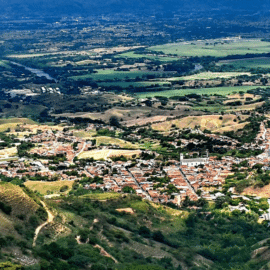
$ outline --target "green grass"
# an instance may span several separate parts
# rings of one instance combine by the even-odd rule
[[[7,64],[8,62],[4,60],[0,60],[0,66],[4,67],[8,69],[12,68]]]
[[[226,61],[222,61],[218,62],[218,65],[231,65],[235,68],[237,69],[242,68],[248,69],[253,68],[270,68],[270,58],[254,58],[250,59],[241,59]]]
[[[134,78],[138,77],[142,78],[143,76],[150,75],[155,75],[162,74],[157,72],[141,71],[116,71],[112,69],[107,69],[105,70],[97,70],[97,73],[87,74],[86,75],[72,76],[71,79],[76,80],[81,80],[91,78],[96,81],[104,81],[117,79],[119,80],[123,80],[127,78],[132,79],[136,79]]]
[[[151,81],[133,82],[125,82],[122,81],[118,82],[105,82],[99,83],[99,86],[103,86],[107,87],[112,86],[118,86],[124,88],[131,87],[129,86],[138,87],[142,87],[159,85],[170,85],[170,83],[165,81]]]
[[[264,42],[259,39],[244,39],[231,41],[225,40],[218,39],[214,40],[200,41],[185,42],[175,43],[155,46],[149,48],[149,50],[162,52],[166,54],[172,54],[180,56],[197,57],[207,56],[220,57],[225,57],[231,55],[259,54],[265,53],[269,53],[270,49],[270,42]]]
[[[116,199],[120,197],[121,195],[122,194],[111,192],[107,192],[105,193],[96,193],[88,194],[80,196],[81,198],[85,198],[95,200],[105,200]]]
[[[133,51],[131,51],[129,52],[123,53],[116,56],[114,57],[117,58],[126,58],[141,59],[143,58],[151,60],[165,62],[169,62],[178,60],[179,59],[175,57],[159,56],[150,55],[142,54],[138,54]]]
[[[237,77],[243,75],[251,75],[250,73],[232,72],[204,72],[200,73],[188,76],[179,77],[169,78],[168,81],[173,81],[184,80],[188,81],[193,80],[209,80],[221,78],[228,78]]]
[[[237,92],[241,91],[245,92],[249,90],[259,88],[255,86],[238,86],[236,87],[217,87],[211,88],[191,89],[179,89],[163,91],[150,92],[146,92],[136,93],[136,95],[140,98],[152,97],[159,96],[164,96],[170,98],[170,97],[179,96],[184,96],[188,94],[192,94],[194,93],[202,95],[212,95],[216,94],[221,95],[228,95],[233,93],[234,92],[238,93]],[[263,87],[260,88],[266,88],[267,86]]]

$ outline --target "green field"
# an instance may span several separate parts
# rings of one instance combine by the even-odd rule
[[[211,88],[191,89],[179,89],[163,91],[147,92],[136,93],[136,95],[140,98],[152,97],[159,96],[164,96],[170,98],[170,97],[179,96],[184,96],[188,94],[192,94],[194,93],[202,95],[212,95],[216,94],[221,95],[228,95],[233,93],[234,92],[238,93],[240,91],[246,92],[246,91],[258,88],[258,87],[250,86],[239,86],[235,87],[217,87]],[[261,88],[267,88],[266,86],[264,87],[260,87]]]
[[[141,59],[143,58],[151,60],[165,62],[169,62],[178,60],[179,59],[175,57],[159,56],[143,54],[138,54],[133,51],[128,52],[124,53],[115,56],[115,58],[126,58]]]
[[[104,70],[97,70],[97,73],[88,74],[86,75],[74,76],[70,77],[75,80],[80,80],[84,79],[91,78],[96,81],[104,81],[117,79],[118,80],[123,80],[127,78],[132,79],[136,79],[134,78],[138,77],[142,78],[143,76],[150,75],[156,75],[163,74],[158,72],[140,71],[116,71],[112,69],[106,69]]]
[[[0,66],[10,69],[11,67],[6,63],[8,62],[4,60],[0,60]]]
[[[251,68],[270,68],[270,58],[263,57],[263,58],[242,59],[223,61],[221,61],[216,64],[221,65],[231,65],[235,68],[237,69],[240,68],[246,68],[244,69]]]
[[[235,39],[237,38],[231,40],[227,39],[221,39],[201,41],[183,42],[161,45],[150,47],[149,50],[162,52],[165,54],[171,54],[180,56],[195,57],[209,56],[218,57],[225,57],[231,55],[259,54],[266,53],[270,53],[270,42],[265,42],[258,39]]]
[[[106,86],[104,87],[116,86],[124,88],[133,87],[143,87],[159,85],[166,85],[170,86],[170,83],[165,81],[151,81],[133,82],[126,82],[121,81],[117,82],[105,82],[99,83],[99,86]]]
[[[251,75],[250,73],[246,72],[247,73],[239,72],[203,72],[201,73],[200,73],[188,76],[179,77],[175,77],[167,79],[169,81],[173,81],[184,80],[188,81],[195,80],[209,80],[223,78],[228,78],[237,77],[243,75]]]
[[[95,200],[105,200],[116,199],[120,197],[121,195],[122,194],[111,192],[107,192],[105,193],[96,193],[88,194],[80,196],[81,198],[85,198]]]

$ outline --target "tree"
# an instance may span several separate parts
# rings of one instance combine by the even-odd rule
[[[126,193],[135,194],[136,192],[132,187],[126,186],[122,189],[122,192]]]
[[[112,116],[112,118],[111,116],[109,122],[111,126],[113,126],[120,127],[120,123],[118,118],[116,116]]]

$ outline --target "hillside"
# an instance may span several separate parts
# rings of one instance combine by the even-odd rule
[[[180,0],[182,1],[170,0],[165,2],[160,0],[158,1],[151,0],[143,1],[112,0],[106,1],[99,1],[95,0],[87,1],[78,0],[76,1],[72,0],[66,1],[60,0],[56,1],[48,0],[50,1],[31,0],[23,1],[14,0],[10,1],[0,1],[1,13],[27,14],[36,15],[39,13],[54,15],[67,14],[92,14],[108,12],[110,13],[135,12],[142,11],[145,13],[153,13],[156,11],[172,11],[179,10],[180,12],[184,12],[188,10],[195,10],[208,11],[212,9],[228,10],[232,11],[264,11],[269,5],[269,1],[259,1],[259,3],[250,0],[248,1],[239,1],[223,0],[215,1],[211,0],[205,1],[194,1]]]
[[[31,247],[35,229],[47,216],[45,210],[39,204],[39,200],[32,192],[10,183],[0,182],[0,237],[1,241],[0,247],[5,248],[0,251],[0,255],[2,255],[1,251],[5,251],[5,256],[15,256],[17,262],[20,263],[24,260],[26,265],[31,261],[36,262],[30,252],[26,260],[23,259],[23,250],[29,249]]]

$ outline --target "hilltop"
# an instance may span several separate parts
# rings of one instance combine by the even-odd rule
[[[112,0],[100,2],[95,0],[87,1],[83,1],[79,0],[75,1],[71,0],[65,1],[60,0],[54,1],[28,0],[23,2],[16,0],[10,1],[1,1],[0,5],[1,9],[1,13],[19,14],[21,15],[25,14],[34,16],[40,13],[48,15],[83,15],[90,14],[117,13],[136,12],[143,11],[143,13],[168,12],[177,11],[184,13],[187,11],[213,11],[218,9],[232,12],[255,11],[264,11],[269,5],[269,1],[259,1],[260,5],[251,0],[247,1],[236,1],[226,0],[212,1],[214,0],[200,1],[197,0],[192,2],[185,0],[178,1],[174,0],[170,0],[165,2],[160,0],[158,1],[149,0],[145,1],[130,1],[122,0],[118,1]]]

